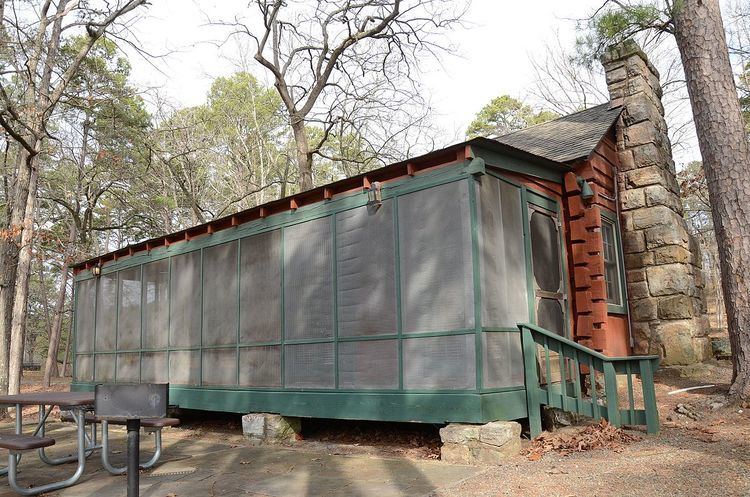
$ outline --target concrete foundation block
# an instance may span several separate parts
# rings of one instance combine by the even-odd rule
[[[250,441],[259,444],[265,443],[276,444],[292,443],[297,440],[297,436],[301,431],[301,422],[300,418],[286,417],[277,414],[261,413],[251,413],[243,416],[242,421],[243,435]]]
[[[457,423],[448,425],[440,430],[440,435],[443,442],[441,449],[441,459],[446,462],[458,464],[485,465],[496,465],[501,464],[511,457],[519,453],[521,446],[520,440],[521,428],[520,424],[510,421],[497,421],[481,425],[461,424]]]

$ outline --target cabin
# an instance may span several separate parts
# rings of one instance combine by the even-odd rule
[[[184,408],[243,413],[265,411],[289,416],[438,423],[523,419],[528,414],[519,323],[531,323],[609,356],[626,356],[632,351],[615,176],[618,165],[614,127],[622,108],[605,104],[495,139],[477,138],[174,233],[143,242],[76,264],[74,300],[74,389],[83,390],[103,382],[170,382],[170,402]]]

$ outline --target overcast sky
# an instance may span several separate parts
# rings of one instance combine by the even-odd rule
[[[434,110],[434,122],[446,133],[444,143],[462,139],[464,131],[478,110],[496,95],[507,94],[534,103],[527,93],[535,78],[529,58],[543,55],[545,44],[554,41],[557,32],[565,46],[572,46],[576,37],[576,19],[585,18],[600,4],[602,0],[473,0],[468,12],[466,28],[451,33],[451,40],[457,48],[457,56],[444,58],[441,64],[430,64],[421,78]],[[142,46],[152,53],[172,52],[162,60],[154,61],[163,74],[142,59],[131,56],[134,81],[140,85],[156,87],[173,102],[181,106],[197,105],[204,102],[207,91],[214,78],[234,72],[238,69],[238,55],[236,45],[232,44],[219,48],[212,42],[222,35],[214,28],[206,25],[208,16],[217,19],[229,19],[249,8],[246,0],[163,0],[152,2],[147,17],[135,25]],[[250,69],[259,79],[270,82],[260,66],[250,64]],[[679,153],[678,162],[693,158],[697,152]]]

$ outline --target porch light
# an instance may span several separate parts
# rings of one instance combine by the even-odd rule
[[[101,276],[101,272],[102,270],[101,265],[98,264],[94,266],[91,269],[93,276],[97,277]]]
[[[381,182],[373,182],[370,187],[367,194],[368,196],[368,205],[380,206],[382,203]]]
[[[580,194],[581,198],[584,203],[588,203],[594,198],[594,193],[589,182],[582,177],[578,177],[577,180],[578,185],[581,191]]]

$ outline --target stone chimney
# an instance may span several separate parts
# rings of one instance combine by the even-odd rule
[[[625,265],[632,328],[636,353],[657,353],[663,355],[665,364],[687,364],[706,360],[710,354],[699,246],[688,232],[683,212],[661,99],[662,93],[658,72],[638,45],[632,39],[608,49],[602,59],[612,106],[623,106],[623,111],[615,127],[620,168],[617,173]]]

